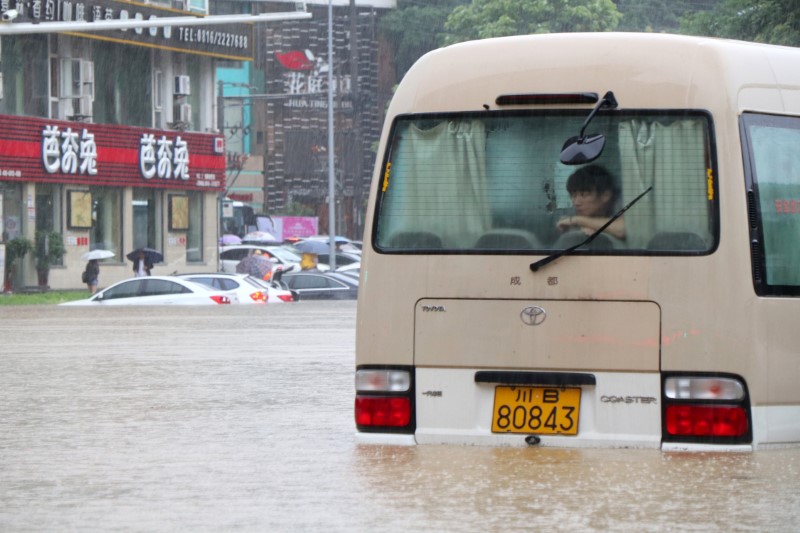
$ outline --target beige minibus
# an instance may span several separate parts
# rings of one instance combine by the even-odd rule
[[[647,447],[668,450],[749,450],[800,442],[800,53],[798,49],[725,40],[659,34],[599,33],[520,36],[462,43],[427,53],[407,73],[391,102],[380,143],[367,212],[357,316],[355,420],[359,441],[397,444],[452,443],[504,446]]]

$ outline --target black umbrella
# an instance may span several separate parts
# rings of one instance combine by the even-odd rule
[[[159,263],[163,261],[163,254],[155,249],[144,247],[135,250],[127,254],[126,256],[130,261],[134,262],[138,260],[140,253],[144,253],[145,261],[151,264]]]

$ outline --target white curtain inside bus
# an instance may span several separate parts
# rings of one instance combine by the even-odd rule
[[[449,248],[469,248],[490,225],[487,196],[485,152],[486,134],[483,122],[478,120],[440,122],[429,129],[422,129],[411,123],[401,136],[396,150],[402,155],[396,158],[390,170],[387,185],[393,188],[392,193],[386,196],[385,210],[393,216],[383,218],[383,230],[389,235],[401,233],[425,233],[434,228],[438,237]]]
[[[696,120],[679,120],[669,123],[638,119],[621,122],[620,127],[620,150],[623,202],[627,203],[651,186],[653,190],[642,198],[635,209],[625,215],[628,219],[627,230],[627,243],[629,247],[638,248],[646,247],[654,236],[660,234],[696,235],[707,244],[711,239],[709,220],[710,209],[708,183],[706,176],[706,135],[703,122]]]

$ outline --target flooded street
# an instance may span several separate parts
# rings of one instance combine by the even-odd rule
[[[0,307],[0,531],[506,531],[535,529],[577,531],[795,531],[800,523],[800,450],[772,450],[746,454],[690,454],[632,450],[576,450],[430,446],[406,447],[356,445],[352,416],[355,302],[300,303],[260,307],[118,308]]]

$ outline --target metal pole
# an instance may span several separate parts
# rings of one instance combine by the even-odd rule
[[[329,207],[329,265],[332,272],[336,269],[335,224],[335,204],[334,133],[333,93],[333,17],[332,0],[328,0],[328,5],[328,151]]]
[[[217,263],[218,271],[222,271],[222,267],[219,249],[221,238],[224,233],[224,229],[222,226],[222,208],[227,190],[227,163],[226,166],[225,172],[226,182],[226,190],[217,194],[216,210],[217,256]],[[224,138],[224,97],[223,93],[224,83],[222,80],[218,80],[217,110],[217,129]],[[226,160],[227,161],[227,154],[225,154]]]

